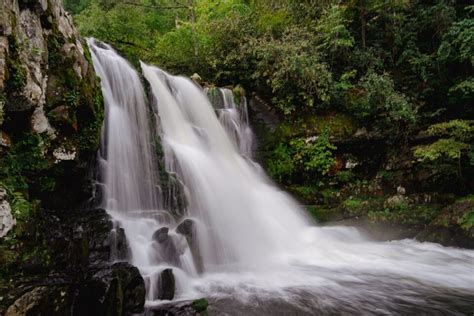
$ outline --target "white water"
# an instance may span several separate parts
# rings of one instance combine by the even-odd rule
[[[157,68],[142,64],[142,71],[151,88],[154,99],[153,106],[156,113],[156,129],[160,134],[165,156],[166,170],[178,175],[185,185],[188,217],[192,218],[196,227],[194,255],[184,237],[173,231],[180,220],[159,209],[159,202],[150,202],[142,190],[135,191],[142,183],[134,177],[119,180],[128,182],[117,185],[111,173],[126,174],[131,170],[153,170],[156,158],[141,151],[151,143],[147,119],[137,112],[146,111],[141,87],[133,69],[109,48],[104,51],[90,43],[94,53],[94,64],[101,78],[108,109],[106,143],[107,152],[113,152],[119,157],[125,154],[123,164],[110,164],[110,154],[103,168],[107,175],[104,179],[108,208],[124,227],[132,250],[132,263],[138,266],[147,281],[148,305],[155,299],[158,273],[167,267],[172,267],[177,283],[177,300],[207,296],[218,310],[233,314],[312,314],[316,313],[381,314],[412,311],[448,313],[451,305],[469,306],[474,296],[474,251],[442,247],[438,245],[407,240],[388,242],[374,242],[367,239],[352,227],[316,227],[291,197],[277,188],[250,160],[251,133],[244,132],[248,126],[246,115],[222,117],[222,110],[215,111],[203,91],[188,79],[169,75]],[[163,226],[170,227],[170,235],[178,253],[174,261],[151,239],[155,230]],[[125,117],[111,116],[110,105],[131,110]],[[124,141],[130,132],[135,135],[144,133],[141,145]],[[146,172],[143,177],[145,192],[156,192]],[[224,109],[238,109],[228,104]],[[122,80],[129,83],[123,90]],[[122,197],[130,197],[134,204]],[[129,93],[140,96],[131,98]]]

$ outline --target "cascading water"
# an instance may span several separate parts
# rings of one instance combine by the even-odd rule
[[[232,90],[225,88],[205,88],[204,91],[209,98],[216,109],[219,120],[221,124],[226,130],[234,144],[238,145],[239,153],[245,157],[252,158],[252,153],[254,141],[254,136],[249,124],[247,101],[243,95],[238,103],[234,102],[234,96]]]
[[[223,97],[222,105],[214,109],[203,91],[188,79],[170,75],[157,68],[142,63],[142,71],[152,90],[156,128],[148,128],[149,118],[136,112],[146,111],[141,84],[133,69],[111,49],[89,41],[94,57],[94,64],[102,81],[107,107],[107,116],[104,140],[107,155],[103,161],[104,183],[108,208],[125,229],[132,251],[132,263],[138,266],[147,283],[148,304],[161,297],[157,285],[162,271],[171,268],[176,279],[177,300],[205,296],[209,298],[215,311],[234,315],[343,314],[383,315],[392,314],[458,314],[471,312],[474,295],[473,265],[474,251],[443,247],[435,244],[405,240],[389,242],[374,242],[367,239],[353,227],[315,227],[292,198],[277,188],[251,161],[251,133],[245,113],[235,105],[228,90],[219,90]],[[156,130],[161,137],[166,171],[181,181],[186,199],[187,220],[179,219],[160,208],[156,185],[151,130]],[[150,170],[136,185],[145,190],[127,189],[126,185],[134,186],[133,170]],[[114,115],[111,107],[129,110],[125,118]],[[140,137],[133,142],[126,137]],[[131,195],[131,201],[122,197]],[[139,156],[127,157],[133,153]]]

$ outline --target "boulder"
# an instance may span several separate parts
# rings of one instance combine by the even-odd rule
[[[153,233],[152,238],[155,241],[159,243],[163,243],[167,241],[169,238],[168,231],[169,233],[169,228],[167,227],[163,227],[161,228],[160,228]]]
[[[37,286],[20,296],[13,304],[9,306],[4,315],[7,316],[43,315],[51,315],[55,316],[64,315],[70,315],[72,300],[72,295],[73,291],[70,287],[63,285],[48,285],[46,286]]]
[[[203,267],[202,258],[199,250],[197,237],[196,230],[196,226],[195,222],[191,219],[186,219],[177,226],[176,231],[186,237],[187,242],[192,254],[195,265],[198,272],[202,273],[204,268]]]
[[[176,288],[174,275],[172,269],[168,268],[169,269],[164,269],[160,274],[158,280],[158,290],[157,299],[164,300],[172,300],[174,297]]]
[[[193,220],[189,219],[186,219],[178,225],[175,231],[185,236],[193,237],[195,228],[195,224]]]
[[[112,265],[108,268],[97,271],[88,281],[83,283],[79,290],[79,293],[73,305],[73,315],[126,315],[143,312],[145,300],[145,286],[144,281],[136,267],[124,262],[120,262]]]

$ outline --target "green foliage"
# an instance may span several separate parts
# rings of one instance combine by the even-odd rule
[[[11,188],[12,191],[22,191],[26,192],[29,186],[29,182],[35,180],[29,178],[36,172],[44,170],[50,166],[50,162],[45,158],[45,152],[47,145],[40,134],[25,134],[22,140],[14,144],[11,149],[4,155],[0,157],[0,180],[6,188]]]
[[[281,182],[287,182],[288,178],[297,173],[302,173],[308,176],[312,175],[316,175],[320,176],[325,175],[329,172],[335,161],[333,154],[337,147],[330,142],[328,128],[322,134],[311,139],[297,138],[291,140],[289,144],[281,143],[277,145],[272,153],[271,157],[266,163],[267,169],[270,174]]]
[[[302,158],[303,165],[306,171],[315,172],[315,173],[324,175],[328,173],[330,169],[335,162],[335,159],[333,155],[334,150],[336,150],[336,146],[332,144],[329,139],[329,133],[327,130],[319,136],[318,136],[315,142],[311,143],[305,142],[304,146],[300,141],[296,141],[296,147],[301,149],[295,157],[297,161]]]
[[[448,174],[457,173],[460,177],[462,174],[462,157],[465,156],[469,158],[469,165],[474,165],[472,140],[474,139],[474,121],[464,120],[452,120],[450,121],[431,125],[426,132],[429,135],[439,137],[439,139],[430,144],[417,146],[414,149],[414,155],[419,162],[423,163],[428,167],[435,169],[439,172]],[[440,168],[443,164],[445,168]]]
[[[387,73],[380,75],[374,72],[370,71],[359,82],[358,86],[350,92],[348,105],[348,109],[357,117],[361,120],[366,120],[375,121],[375,125],[379,130],[383,130],[387,127],[394,127],[398,129],[404,126],[415,123],[416,119],[415,111],[406,97],[395,90],[393,81]]]
[[[459,220],[458,224],[465,230],[469,232],[474,226],[474,211],[470,211],[470,212],[465,213]]]
[[[253,57],[255,61],[256,68],[252,76],[256,80],[264,79],[266,84],[270,87],[273,95],[273,101],[283,113],[289,114],[295,111],[298,105],[303,108],[297,110],[305,110],[304,107],[311,108],[317,103],[324,103],[329,102],[332,82],[332,76],[327,65],[316,49],[311,33],[304,28],[294,27],[286,30],[280,39],[267,35],[262,38],[249,38],[248,42],[243,46],[244,51]]]
[[[446,158],[450,160],[456,160],[460,159],[462,152],[468,149],[469,147],[466,143],[460,142],[453,139],[441,139],[431,144],[423,146],[419,146],[414,150],[414,155],[418,160],[422,162],[429,161],[434,161],[438,160],[442,158]]]
[[[338,172],[336,176],[338,181],[342,183],[350,183],[354,181],[356,177],[355,173],[353,171],[349,170],[343,170],[339,172]]]
[[[292,175],[296,169],[295,163],[292,158],[293,154],[293,149],[288,145],[283,143],[279,143],[272,152],[271,159],[267,160],[266,164],[267,170],[272,177],[276,179],[280,182],[284,182],[285,178]]]
[[[474,121],[464,120],[459,120],[458,119],[445,122],[431,125],[427,130],[427,134],[434,136],[454,138],[460,141],[465,141],[467,142],[473,138],[474,138]]]
[[[439,206],[427,204],[428,205],[412,205],[406,202],[402,202],[390,208],[387,207],[369,211],[367,215],[368,215],[369,219],[375,222],[380,221],[386,221],[399,223],[404,224],[428,224],[434,220],[441,210]]]
[[[330,7],[325,9],[321,17],[315,27],[316,41],[319,50],[332,57],[333,54],[347,54],[354,45],[355,41],[348,28],[350,22],[345,12],[347,7],[338,5],[333,5]]]
[[[446,34],[444,35],[443,40],[438,50],[438,54],[440,61],[447,62],[451,61],[466,62],[473,66],[474,66],[474,19],[468,18],[454,23],[448,30]]]

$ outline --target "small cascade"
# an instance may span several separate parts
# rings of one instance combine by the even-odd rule
[[[210,100],[216,110],[219,121],[225,129],[229,137],[237,147],[241,155],[250,159],[253,158],[254,135],[250,127],[248,115],[247,100],[244,95],[240,96],[240,101],[236,102],[233,91],[227,88],[207,88],[203,90]]]
[[[102,79],[102,88],[106,105],[106,115],[100,156],[101,176],[105,206],[116,222],[111,243],[123,245],[123,231],[127,237],[126,249],[130,249],[129,261],[138,267],[145,280],[148,306],[166,302],[208,297],[216,309],[224,314],[264,315],[269,314],[362,314],[366,315],[393,314],[427,314],[433,310],[440,314],[458,314],[468,311],[474,298],[474,284],[471,277],[474,251],[443,247],[439,245],[406,240],[387,242],[375,242],[368,239],[355,228],[342,226],[322,227],[315,225],[297,203],[270,180],[252,159],[253,136],[249,125],[245,99],[236,100],[229,89],[204,90],[188,79],[171,75],[158,68],[142,63],[141,70],[150,87],[151,103],[147,104],[140,77],[132,67],[109,46],[89,39],[95,70]],[[113,260],[121,260],[123,254],[116,252]],[[452,307],[458,312],[450,313]]]

